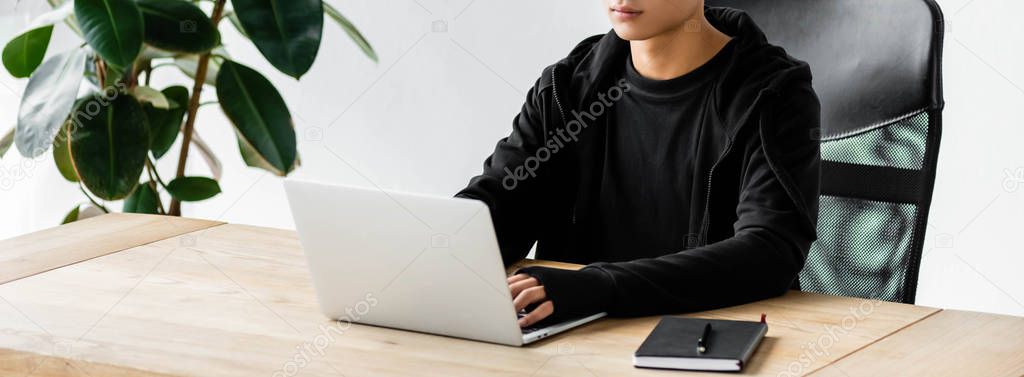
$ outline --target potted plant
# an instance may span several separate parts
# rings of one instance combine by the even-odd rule
[[[2,52],[3,66],[15,77],[28,79],[15,127],[0,139],[0,157],[13,143],[22,155],[32,159],[50,150],[62,177],[77,185],[96,209],[110,211],[98,201],[123,200],[123,212],[180,215],[180,202],[205,200],[219,194],[219,162],[194,131],[202,91],[215,90],[219,104],[236,131],[239,153],[246,164],[285,177],[299,164],[293,120],[278,90],[259,72],[231,58],[222,46],[218,29],[225,19],[254,44],[272,66],[297,80],[310,69],[319,49],[325,15],[336,22],[368,57],[376,62],[376,53],[357,28],[332,6],[321,0],[231,0],[206,0],[210,3],[184,0],[49,0],[54,9],[38,18],[30,27],[7,43]],[[44,59],[55,24],[64,21],[84,42],[79,46]],[[151,76],[166,67],[176,67],[194,80],[189,87],[177,85],[164,88],[149,87]],[[210,164],[213,177],[185,176],[185,163],[194,149]],[[179,136],[181,140],[175,173],[161,175],[156,168],[156,161],[167,156]],[[74,207],[65,217],[65,222],[77,220],[81,206]]]

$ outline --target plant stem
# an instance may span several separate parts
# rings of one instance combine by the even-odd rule
[[[89,200],[92,204],[100,209],[106,213],[110,213],[110,211],[104,206],[100,204],[90,195],[88,193],[80,183],[79,187],[81,191]]]
[[[155,177],[156,182],[162,187],[166,188],[166,184],[164,183],[155,167],[155,163],[148,155],[147,157],[147,162],[146,160],[147,165],[148,165],[152,167],[152,172]]]
[[[149,183],[150,187],[153,191],[156,196],[159,212],[161,214],[166,214],[166,211],[159,196],[159,192],[157,188],[156,178],[154,173],[156,169],[155,168],[147,156],[145,163],[146,163],[146,167],[147,173],[149,177]]]
[[[101,92],[106,86],[106,68],[101,59],[97,56],[94,62],[96,69],[97,74],[97,78]]]
[[[201,92],[205,83],[210,55],[209,51],[199,57],[194,81],[193,90],[190,99],[188,108],[187,117],[183,132],[183,136],[176,173],[176,177],[183,177],[185,173],[185,169],[195,123],[195,118],[197,114],[199,106]],[[215,30],[222,16],[226,0],[216,0],[211,16],[211,20]],[[172,197],[168,214],[174,216],[180,216],[180,201]]]
[[[167,66],[176,66],[176,64],[171,62],[166,62],[164,63],[160,63],[152,66],[151,69],[154,69]]]

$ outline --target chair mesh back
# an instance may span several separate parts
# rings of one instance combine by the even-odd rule
[[[907,169],[920,169],[924,163],[929,125],[927,113],[923,112],[893,122],[882,127],[853,136],[821,141],[821,156],[823,160],[851,164],[867,165]]]
[[[919,262],[921,234],[917,230],[919,211],[918,204],[827,195],[821,195],[818,225],[818,241],[813,244],[804,269],[800,274],[801,289],[836,295],[865,297],[898,302],[909,302],[913,300],[913,288],[916,284],[916,269]],[[821,156],[823,161],[844,164],[920,171],[925,164],[929,137],[929,117],[927,112],[922,112],[860,134],[821,141]],[[869,181],[871,177],[860,177]]]

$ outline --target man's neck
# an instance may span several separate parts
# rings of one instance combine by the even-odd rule
[[[645,40],[630,42],[632,62],[635,68],[643,77],[656,80],[666,80],[684,75],[703,65],[712,58],[732,39],[727,35],[717,30],[702,15],[698,18],[691,20],[687,24]]]

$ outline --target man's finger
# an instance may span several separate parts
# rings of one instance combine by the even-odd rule
[[[532,276],[525,274],[517,274],[507,278],[507,283],[511,285],[513,283],[527,279],[528,279]]]
[[[519,319],[519,323],[520,327],[528,327],[544,319],[553,314],[554,310],[552,301],[549,300],[544,302],[522,318]]]
[[[543,286],[535,286],[523,290],[519,295],[515,296],[514,301],[515,310],[518,312],[524,309],[526,306],[546,300],[546,294]]]
[[[521,292],[529,288],[539,286],[538,281],[534,278],[530,277],[530,278],[513,283],[509,287],[513,298],[517,297]]]

